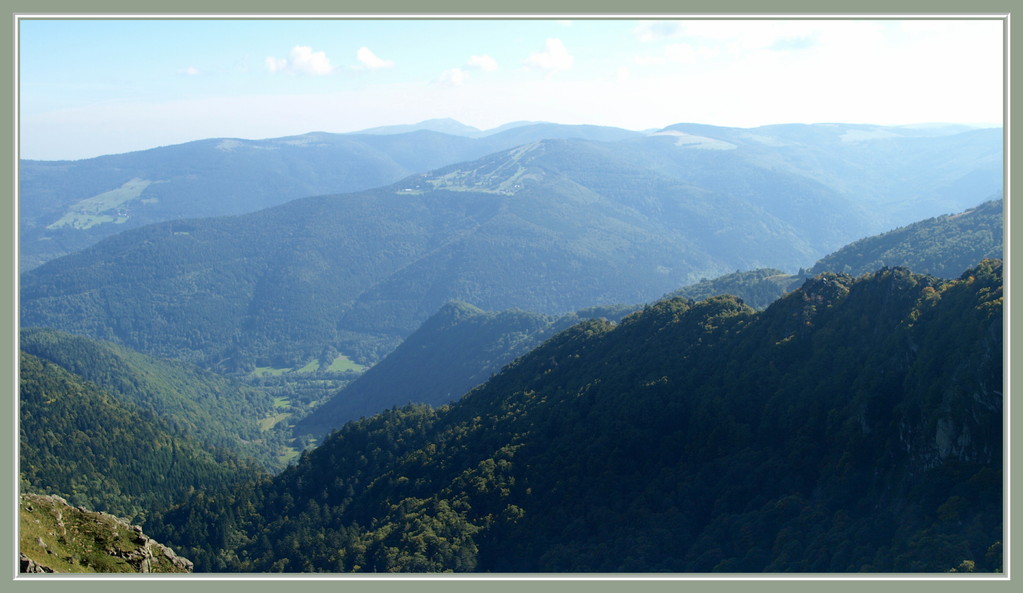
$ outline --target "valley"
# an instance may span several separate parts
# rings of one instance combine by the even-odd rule
[[[20,489],[133,520],[203,572],[426,572],[577,573],[946,572],[959,566],[990,573],[1002,570],[1002,334],[1004,229],[1001,130],[821,124],[729,128],[683,123],[644,133],[603,127],[524,123],[484,133],[449,121],[347,134],[315,134],[258,141],[219,139],[73,162],[23,162],[20,297]]]

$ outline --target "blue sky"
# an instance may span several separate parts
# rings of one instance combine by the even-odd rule
[[[20,19],[19,24],[19,124],[21,157],[39,159],[78,159],[214,137],[271,138],[314,131],[341,132],[448,117],[484,130],[519,120],[608,125],[640,130],[687,122],[746,127],[776,123],[837,122],[891,124],[934,122],[1002,124],[1002,21],[995,19],[943,20],[674,19],[644,20],[602,19],[306,19]]]

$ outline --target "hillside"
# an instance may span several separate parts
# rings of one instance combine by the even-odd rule
[[[261,429],[260,421],[279,413],[271,396],[263,391],[184,363],[153,358],[114,344],[46,329],[30,328],[21,330],[19,340],[21,350],[52,363],[98,386],[121,401],[153,414],[179,433],[188,435],[210,448],[231,450],[240,457],[256,461],[269,470],[281,468],[280,457],[286,441],[285,434]]]
[[[80,250],[120,231],[162,221],[248,213],[306,196],[359,191],[390,184],[410,175],[545,138],[572,138],[619,139],[639,135],[625,130],[550,124],[525,126],[473,139],[457,133],[462,126],[453,121],[448,125],[409,126],[396,133],[331,134],[318,132],[295,136],[262,140],[218,138],[78,161],[20,161],[20,264],[23,271],[57,257]]]
[[[808,272],[812,274],[830,271],[860,275],[887,265],[908,267],[915,271],[947,278],[956,277],[965,269],[984,258],[999,258],[1003,257],[1004,205],[1002,198],[986,202],[974,208],[955,214],[947,214],[905,226],[880,235],[859,240],[821,259]]]
[[[359,191],[393,183],[407,176],[545,139],[577,138],[618,144],[627,153],[644,134],[615,128],[526,122],[482,132],[448,119],[346,134],[310,133],[305,135],[261,140],[218,138],[78,161],[20,161],[19,263],[23,271],[85,247],[124,230],[163,221],[251,212],[306,196]],[[686,148],[709,154],[712,173],[735,155],[761,169],[780,168],[822,183],[845,194],[899,203],[895,213],[881,223],[890,228],[922,218],[967,208],[960,195],[971,190],[986,196],[1001,187],[1001,130],[973,130],[955,127],[924,129],[859,125],[771,126],[749,129],[680,124],[661,130],[661,138]]]
[[[667,298],[682,297],[698,300],[722,294],[736,295],[753,308],[761,309],[797,286],[808,277],[826,272],[836,272],[859,276],[887,266],[904,267],[917,272],[952,279],[980,260],[988,258],[999,259],[1003,258],[1004,202],[999,198],[962,212],[930,218],[884,233],[860,239],[822,258],[806,272],[800,275],[785,274],[779,270],[768,268],[738,272],[704,280],[669,293]]]
[[[852,240],[881,230],[908,205],[891,191],[907,175],[888,167],[889,180],[872,177],[871,204],[850,191],[866,186],[835,155],[870,155],[863,147],[826,135],[821,146],[813,145],[815,126],[802,126],[797,140],[780,134],[769,142],[755,134],[731,149],[706,149],[706,143],[681,142],[678,132],[607,142],[584,140],[546,140],[408,178],[394,185],[359,193],[305,199],[243,216],[168,222],[120,233],[86,250],[25,272],[21,280],[22,322],[111,340],[152,355],[186,359],[208,367],[247,372],[256,366],[300,367],[330,348],[364,365],[381,359],[446,302],[457,299],[487,310],[520,309],[555,315],[606,303],[646,302],[694,281],[732,271],[770,266],[794,271]],[[1001,152],[997,135],[969,132],[937,138],[941,146],[976,166],[971,174],[1000,181],[1000,162],[987,163]],[[823,169],[794,166],[819,153],[831,156],[815,160]],[[742,131],[715,128],[707,131],[727,138]],[[939,151],[934,162],[944,163],[947,153]],[[781,142],[788,152],[772,152]]]
[[[487,313],[464,303],[447,305],[420,327],[380,363],[297,424],[295,433],[320,435],[347,422],[398,405],[415,402],[437,406],[454,400],[553,333],[585,318],[603,315],[615,322],[620,316],[607,311],[557,318],[519,311]],[[878,270],[886,263],[952,279],[984,257],[1002,257],[1002,201],[993,201],[959,214],[933,218],[884,234],[859,240],[820,260],[812,272],[836,271],[861,275],[871,268],[855,262],[867,260]],[[807,279],[808,275],[786,274],[777,269],[763,268],[705,279],[669,293],[665,298],[684,298],[697,301],[720,295],[734,295],[755,309],[763,309]],[[618,311],[630,311],[630,307],[619,307]]]
[[[990,259],[951,282],[891,268],[857,279],[841,274],[820,274],[760,313],[727,296],[696,302],[680,299],[661,301],[614,324],[592,319],[560,333],[452,405],[435,410],[425,406],[402,408],[348,425],[272,481],[234,489],[229,495],[200,497],[152,521],[147,528],[186,552],[200,570],[284,571],[705,572],[946,572],[952,569],[1002,570],[1002,267]],[[232,534],[215,542],[194,528],[209,521]]]
[[[455,400],[555,333],[585,319],[601,317],[616,320],[637,308],[632,306],[594,308],[563,316],[551,316],[516,310],[487,312],[466,303],[453,302],[444,306],[386,357],[299,422],[294,429],[296,436],[309,434],[319,437],[349,421],[376,414],[392,407],[415,403],[439,406]]]
[[[882,209],[875,213],[885,220],[876,232],[951,212],[958,212],[976,205],[978,197],[994,195],[1002,190],[1002,155],[1003,133],[1000,128],[964,129],[960,126],[921,127],[832,124],[779,124],[750,129],[724,128],[695,124],[679,124],[662,130],[679,144],[706,148],[723,145],[727,152],[745,152],[749,160],[759,166],[788,172],[817,181],[844,194],[856,196],[865,207]]]
[[[81,507],[73,507],[60,497],[29,494],[21,494],[19,503],[20,573],[191,573],[193,565],[189,560],[177,556],[172,549],[156,542],[144,534],[140,528],[110,514],[89,511]]]
[[[666,295],[665,298],[684,298],[694,300],[703,300],[711,297],[728,294],[738,297],[746,304],[756,309],[763,309],[789,291],[797,287],[802,280],[799,276],[785,273],[774,268],[761,268],[742,272],[737,272],[710,279],[703,279],[699,282],[683,287]]]
[[[19,478],[21,491],[58,494],[76,505],[135,519],[182,499],[187,493],[235,483],[260,473],[253,464],[243,462],[230,452],[201,444],[170,423],[146,410],[114,397],[108,392],[52,363],[23,352],[20,357]]]

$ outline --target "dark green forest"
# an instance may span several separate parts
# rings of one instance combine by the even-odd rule
[[[699,282],[669,293],[665,298],[686,298],[694,300],[701,300],[714,296],[729,294],[739,297],[748,305],[756,309],[763,309],[789,291],[797,287],[804,278],[771,268],[763,268],[755,270],[741,271],[711,279],[703,279]]]
[[[936,217],[893,230],[884,234],[859,240],[821,259],[808,271],[813,274],[829,271],[860,275],[886,266],[904,266],[916,271],[946,278],[955,277],[964,269],[985,258],[1001,258],[1003,253],[1004,215],[1004,201],[1000,199],[988,201],[967,211]]]
[[[760,310],[787,292],[797,287],[808,277],[825,272],[837,272],[859,276],[887,266],[902,267],[943,278],[955,278],[965,269],[986,258],[1003,258],[1004,202],[1000,199],[989,201],[965,211],[927,219],[884,233],[860,239],[822,258],[807,271],[791,274],[772,268],[741,271],[698,282],[669,293],[667,297],[684,297],[698,300],[722,294],[738,295],[746,304]]]
[[[1001,572],[1004,567],[1004,386],[1002,129],[824,124],[732,128],[683,123],[646,134],[604,127],[522,123],[485,133],[449,120],[417,126],[261,140],[215,139],[75,162],[21,162],[19,490],[63,496],[74,505],[124,516],[195,564],[196,573],[894,573]]]
[[[859,278],[831,273],[819,275],[760,312],[727,295],[696,302],[682,298],[659,301],[620,321],[588,320],[564,330],[450,406],[406,406],[346,425],[280,475],[228,490],[195,492],[189,501],[147,522],[146,529],[196,563],[196,571],[771,572],[942,572],[970,566],[977,571],[999,571],[1002,565],[1002,264],[987,259],[952,281],[889,267]]]
[[[178,426],[156,415],[151,411],[121,400],[94,384],[53,363],[22,351],[20,359],[19,479],[21,492],[61,495],[73,504],[143,522],[148,514],[182,499],[192,492],[214,489],[250,479],[263,471],[253,463],[244,461],[230,451],[198,442]]]
[[[188,435],[208,447],[231,450],[238,456],[258,462],[268,470],[281,469],[280,460],[288,435],[281,431],[268,431],[261,428],[260,421],[276,412],[272,397],[266,392],[225,376],[215,374],[185,363],[146,356],[118,345],[47,329],[29,328],[20,331],[19,344],[22,351],[56,364],[116,396],[119,401],[135,406],[158,417],[177,433]]]

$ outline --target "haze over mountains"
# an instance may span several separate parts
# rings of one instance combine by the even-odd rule
[[[379,130],[353,134],[308,133],[303,135],[264,140],[220,138],[77,161],[20,161],[20,261],[22,271],[54,258],[78,250],[126,229],[167,220],[246,213],[312,195],[357,191],[392,183],[410,174],[469,159],[543,138],[571,137],[615,140],[639,134],[614,128],[538,124],[522,130],[492,130],[489,136],[463,133],[469,128],[449,119],[399,127],[403,132]]]
[[[438,406],[452,402],[555,333],[585,319],[602,318],[615,322],[639,306],[602,307],[558,317],[516,310],[488,312],[464,303],[450,302],[432,316],[387,357],[296,424],[295,433],[320,436],[351,421],[383,411],[398,404],[421,403]],[[974,262],[1003,256],[1003,202],[997,199],[961,213],[932,218],[880,235],[864,238],[820,259],[806,274],[787,274],[771,267],[738,272],[700,281],[672,292],[664,298],[685,298],[696,302],[720,295],[735,295],[754,309],[764,309],[786,293],[797,289],[813,275],[829,272],[863,275],[886,267],[902,267],[953,280]]]
[[[1001,130],[918,129],[844,125],[776,126],[747,130],[678,124],[653,135],[629,134],[622,140],[546,139],[412,176],[391,185],[355,193],[308,198],[241,216],[177,220],[131,230],[22,274],[22,324],[57,328],[124,344],[147,353],[186,359],[206,366],[237,370],[273,362],[276,366],[303,363],[329,347],[366,363],[378,360],[449,300],[461,300],[490,311],[517,308],[548,314],[562,314],[595,305],[645,302],[699,279],[756,267],[774,267],[793,272],[850,241],[907,222],[972,207],[999,191],[1001,182]],[[429,132],[358,137],[406,144]],[[514,127],[503,134],[549,133],[549,125]],[[431,141],[467,141],[459,137],[428,135]],[[556,135],[579,132],[555,126]],[[356,137],[338,136],[332,139],[346,144]],[[624,132],[597,128],[602,135]]]
[[[447,119],[345,135],[321,134],[257,141],[219,139],[76,162],[22,162],[21,388],[21,488],[138,518],[148,532],[195,562],[197,571],[680,571],[684,572],[1002,570],[1002,130],[946,126],[786,125],[747,129],[681,124],[651,132],[524,122],[484,132]]]
[[[311,195],[357,191],[392,183],[410,174],[476,158],[541,139],[576,138],[613,142],[644,137],[642,133],[607,127],[520,122],[483,132],[451,120],[433,120],[414,125],[385,127],[352,134],[315,133],[267,140],[212,139],[78,161],[22,161],[20,171],[20,262],[22,271],[126,229],[166,220],[245,213]],[[934,211],[906,213],[902,219],[889,221],[887,229],[925,217],[961,210],[969,204],[936,202],[935,188],[975,182],[972,190],[991,193],[991,179],[970,178],[982,159],[986,169],[1000,164],[1000,138],[997,130],[972,130],[963,126],[907,127],[849,126],[774,126],[752,129],[683,125],[666,128],[663,132],[698,137],[684,142],[690,147],[735,147],[751,156],[759,149],[763,160],[781,156],[789,166],[814,175],[840,164],[842,179],[831,173],[824,183],[837,183],[840,191],[859,191],[863,200],[892,184],[894,170],[912,195],[928,192]],[[975,144],[961,151],[961,158],[936,169],[928,161],[936,150],[946,150],[935,138],[968,143],[975,136]],[[763,154],[764,147],[773,147],[769,156]]]

